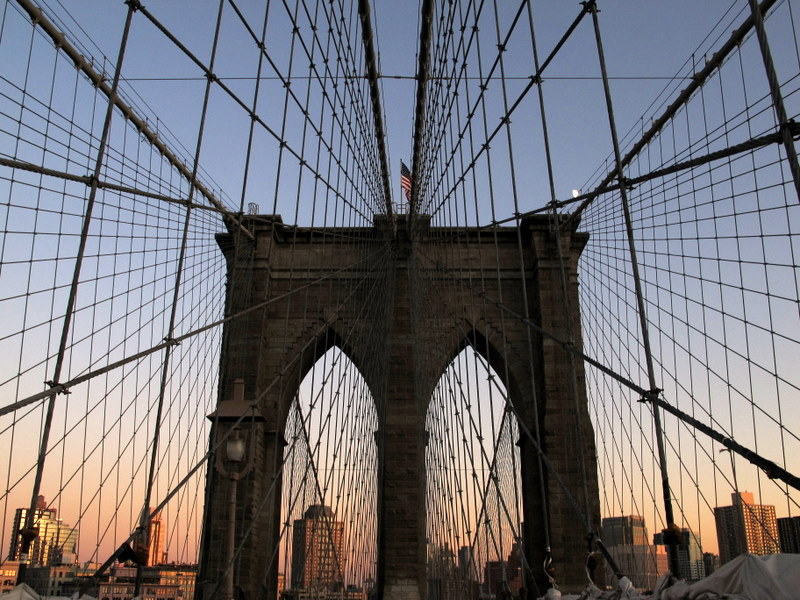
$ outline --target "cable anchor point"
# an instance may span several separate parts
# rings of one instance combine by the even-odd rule
[[[639,402],[653,402],[659,399],[660,394],[663,390],[659,388],[654,388],[646,392],[645,392],[639,400]]]
[[[45,383],[47,385],[48,385],[51,391],[55,391],[57,394],[68,395],[71,393],[68,388],[64,385],[51,380],[45,381]]]

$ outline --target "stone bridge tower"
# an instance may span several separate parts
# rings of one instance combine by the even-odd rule
[[[561,260],[548,217],[525,218],[520,228],[466,229],[431,228],[426,215],[377,216],[373,228],[285,228],[279,215],[245,217],[252,238],[233,232],[217,236],[228,265],[227,314],[256,308],[227,324],[223,336],[218,414],[234,406],[235,381],[243,381],[244,397],[259,398],[259,415],[246,417],[248,443],[252,443],[254,460],[235,497],[238,518],[252,528],[236,567],[235,579],[247,599],[276,598],[277,560],[272,560],[280,529],[281,475],[278,471],[285,443],[283,436],[290,401],[315,361],[331,346],[340,346],[362,374],[382,412],[378,442],[378,597],[387,600],[419,600],[426,595],[425,482],[426,410],[435,385],[456,355],[469,343],[484,356],[500,376],[525,427],[534,433],[538,424],[542,449],[562,480],[583,506],[587,488],[591,526],[599,530],[599,505],[595,449],[585,393],[583,363],[575,361],[578,385],[576,391],[569,354],[556,342],[539,334],[520,319],[527,313],[532,321],[559,339],[567,340],[570,320],[576,345],[580,343],[576,263],[589,236],[575,231],[561,233]],[[520,438],[525,550],[539,589],[545,590],[543,527],[549,527],[554,569],[562,590],[581,590],[585,585],[586,530],[553,477],[546,471],[540,480],[536,448],[525,435]],[[231,483],[210,464],[207,479],[207,498],[198,582],[198,598],[207,598],[225,567]],[[385,301],[363,318],[364,303],[374,302],[369,285],[355,285],[376,278],[390,289]],[[567,272],[566,300],[561,274],[562,260]],[[221,417],[212,438],[229,425]],[[454,234],[461,237],[457,245],[441,241]],[[542,510],[542,480],[547,509]]]

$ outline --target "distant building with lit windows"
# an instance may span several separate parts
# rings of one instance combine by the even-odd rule
[[[183,600],[181,585],[173,577],[168,574],[166,580],[162,579],[160,568],[147,567],[143,568],[139,597],[134,595],[135,589],[137,567],[118,565],[109,569],[109,576],[107,581],[101,581],[98,585],[98,596],[100,600],[130,600],[134,598],[155,599],[166,599]]]
[[[77,559],[77,530],[57,518],[57,509],[48,507],[44,497],[40,495],[37,500],[37,504],[34,514],[34,527],[38,529],[38,535],[32,541],[28,555],[27,563],[32,566],[44,566],[66,564],[73,564]],[[7,559],[12,562],[20,559],[22,541],[19,533],[26,527],[29,508],[17,508],[13,522]]]
[[[780,553],[778,529],[774,506],[754,504],[753,494],[749,492],[734,492],[732,496],[732,506],[715,507],[714,511],[720,555],[720,564],[724,564],[741,554],[748,553],[758,555]]]
[[[345,586],[343,578],[343,559],[344,523],[336,520],[335,514],[330,507],[323,505],[310,505],[302,518],[294,521],[292,544],[291,589],[296,592],[304,591],[317,593],[343,590]]]
[[[77,565],[67,565],[43,567],[32,567],[27,570],[26,582],[30,587],[44,598],[51,597],[66,597],[84,593],[102,600],[131,600],[136,597],[146,600],[194,600],[195,581],[197,574],[197,564],[183,564],[161,565],[155,567],[143,566],[142,573],[140,596],[135,595],[135,585],[138,567],[121,564],[114,565],[98,580],[92,578],[99,565],[88,563],[82,567]]]
[[[150,521],[148,528],[148,556],[147,565],[153,566],[167,563],[167,556],[164,550],[165,543],[164,542],[165,535],[163,523],[159,512]]]
[[[81,567],[75,564],[67,565],[43,566],[28,567],[25,583],[44,598],[53,597],[72,597],[76,592],[80,594],[82,586],[86,587],[91,586],[90,578],[95,570]]]
[[[162,564],[156,567],[150,567],[154,572],[158,573],[160,584],[177,585],[181,593],[180,600],[194,600],[195,596],[194,592],[197,575],[197,564]]]
[[[0,595],[10,592],[16,585],[19,568],[19,561],[6,561],[1,563],[0,564]]]

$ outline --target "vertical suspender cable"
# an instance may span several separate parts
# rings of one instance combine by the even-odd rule
[[[527,290],[527,278],[522,238],[520,214],[515,171],[513,145],[510,126],[510,119],[504,118],[509,160],[512,194],[516,219],[517,254],[519,263],[519,274],[524,318],[530,319],[530,308]],[[551,571],[551,541],[547,489],[545,481],[545,470],[541,455],[537,453],[536,457],[540,491],[543,526],[542,530],[545,546],[545,561],[542,567],[551,585],[557,587],[556,582]],[[506,49],[501,36],[497,0],[493,4],[494,8],[496,37],[504,114],[508,116],[509,110],[503,55]],[[530,363],[528,384],[531,388],[533,432],[538,447],[542,446],[538,396],[534,365]],[[528,351],[529,360],[533,361],[533,343],[532,334],[529,328],[525,328],[525,341]],[[516,17],[521,15],[521,5]]]
[[[103,165],[120,75],[133,13],[137,2],[130,2],[122,35],[111,92],[109,97],[88,200],[86,206],[72,280],[66,308],[58,352],[50,387],[56,387],[62,371],[76,301],[80,275],[92,218],[92,214],[97,195],[99,177]],[[17,583],[24,583],[26,578],[28,553],[32,542],[38,534],[34,528],[37,499],[39,495],[49,441],[49,436],[55,409],[56,396],[52,395],[49,399],[42,434],[30,506],[26,516],[25,528],[21,533],[22,540],[19,558],[20,562]]]
[[[724,45],[704,64],[703,68],[693,74],[688,84],[658,118],[654,119],[650,127],[631,148],[621,160],[621,166],[626,166],[649,144],[675,115],[681,107],[685,105],[693,95],[724,62],[728,55],[738,47],[753,25],[754,20],[751,16],[738,28],[731,35]],[[572,214],[570,221],[578,218],[590,204],[606,190],[610,182],[619,177],[619,168],[611,170]],[[770,9],[778,0],[763,0],[759,7],[762,13]]]
[[[154,428],[147,484],[141,515],[139,529],[140,541],[149,535],[149,525],[151,517],[150,504],[154,483],[162,415],[172,349],[177,343],[173,343],[176,317],[183,276],[183,271],[187,248],[187,242],[192,213],[191,204],[195,190],[195,183],[199,167],[199,163],[211,86],[214,80],[213,73],[224,1],[220,0],[207,77],[204,99],[200,120],[189,191],[187,198],[186,211],[182,235],[181,247],[175,275],[175,282],[168,328],[165,338],[168,344],[164,351],[164,356],[161,373],[159,392]],[[142,578],[142,565],[138,564],[133,596],[139,596]]]
[[[544,147],[550,192],[551,218],[551,230],[554,235],[558,258],[563,300],[566,317],[565,322],[567,330],[567,343],[573,346],[575,339],[574,330],[572,320],[572,308],[568,291],[568,283],[562,247],[561,230],[556,205],[556,195],[553,166],[544,100],[544,96],[541,78],[537,78],[537,89]],[[575,410],[575,417],[576,439],[582,440],[584,428],[582,421],[579,400],[576,360],[574,354],[567,352],[570,368],[571,384]],[[590,524],[592,512],[590,506],[585,459],[585,449],[583,444],[579,443],[579,459],[582,477],[584,509],[586,517]],[[532,49],[536,73],[540,73],[540,64],[536,40],[533,15],[531,3],[527,4]],[[595,537],[596,532],[589,530],[587,534],[589,541]],[[581,16],[585,15],[587,8],[585,4]],[[614,569],[618,570],[614,564]]]
[[[657,388],[642,288],[626,185],[615,120],[598,19],[596,1],[590,0],[589,6],[592,16],[609,122],[615,160],[616,175],[618,180],[629,248],[642,340],[650,389],[645,399],[657,397],[660,390]],[[662,483],[662,490],[668,534],[674,533],[675,525],[661,420],[658,405],[652,404],[652,409]],[[668,544],[670,569],[675,577],[680,577],[680,568],[678,556],[677,539],[672,535],[665,535]]]

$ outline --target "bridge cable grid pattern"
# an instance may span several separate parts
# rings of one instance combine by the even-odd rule
[[[800,449],[796,358],[799,348],[797,103],[800,68],[795,8],[788,2],[732,2],[686,61],[637,117],[626,114],[625,79],[615,79],[614,10],[591,1],[555,15],[539,3],[420,3],[413,75],[382,74],[382,43],[392,44],[382,6],[339,2],[252,3],[224,0],[190,14],[185,7],[125,2],[96,6],[98,19],[58,3],[5,0],[0,11],[0,220],[0,273],[3,490],[0,540],[12,559],[37,538],[10,539],[15,510],[24,506],[33,518],[40,494],[77,533],[77,546],[60,552],[108,568],[123,548],[146,546],[150,521],[161,518],[168,562],[199,564],[197,593],[214,598],[231,582],[249,596],[314,585],[318,593],[375,591],[388,598],[463,597],[468,593],[582,588],[588,549],[573,539],[588,533],[610,569],[593,573],[599,583],[623,571],[643,586],[665,566],[651,540],[643,564],[613,564],[618,554],[604,545],[601,518],[639,514],[652,530],[689,527],[706,549],[717,547],[713,508],[729,504],[730,493],[748,490],[783,516],[798,515],[798,476],[790,458]],[[332,561],[312,585],[292,537],[310,506],[329,506],[335,516],[321,528]],[[410,134],[410,203],[403,199],[392,138]],[[236,486],[225,446],[243,435],[249,468]],[[412,90],[403,133],[392,128],[398,106],[394,84]],[[422,487],[414,498],[398,494],[394,478],[405,467]],[[219,416],[241,388],[248,408],[229,421]],[[586,179],[570,198],[560,194],[573,171]],[[601,106],[597,121],[583,122],[583,105]],[[592,72],[585,80],[568,77],[574,64]],[[241,566],[258,554],[258,571]],[[398,409],[397,393],[413,399]],[[674,551],[668,568],[681,570]]]

